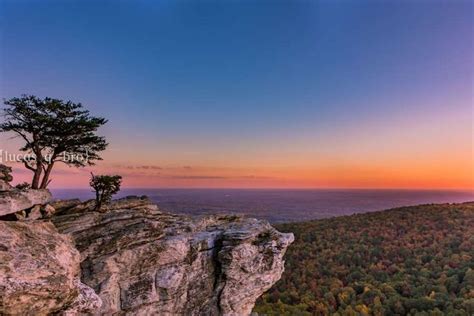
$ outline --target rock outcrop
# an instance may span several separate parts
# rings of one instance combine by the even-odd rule
[[[0,220],[22,220],[27,218],[31,214],[30,219],[37,219],[42,216],[40,211],[42,206],[40,205],[47,203],[51,198],[51,193],[47,190],[38,190],[13,188],[10,183],[13,179],[11,174],[12,168],[2,164],[0,164]]]
[[[99,314],[142,315],[249,315],[256,299],[279,279],[284,269],[283,256],[288,246],[293,240],[293,235],[279,233],[265,221],[231,216],[210,216],[194,219],[189,217],[162,213],[150,204],[148,200],[135,198],[118,201],[108,212],[67,212],[51,218],[59,231],[72,236],[81,255],[82,282],[93,288],[103,301]]]
[[[50,197],[49,192],[36,190],[34,195],[28,195],[31,191],[12,190],[0,193],[2,211],[22,213],[27,221],[0,221],[0,315],[75,315],[87,313],[104,315],[249,315],[257,298],[279,280],[284,269],[283,256],[294,235],[279,233],[265,221],[234,216],[209,216],[197,218],[163,213],[146,197],[130,197],[114,201],[104,211],[96,212],[92,201],[82,202],[75,200],[46,203]]]
[[[111,201],[112,202],[107,205],[102,206],[101,212],[105,212],[113,210],[122,209],[137,209],[156,210],[159,208],[146,196],[128,196],[123,198]],[[91,212],[95,210],[96,203],[94,199],[89,200],[82,202],[77,199],[72,199],[70,200],[58,200],[50,203],[55,210],[55,215],[60,215],[77,214],[87,212]]]
[[[41,215],[40,210],[43,204],[44,204],[51,200],[51,193],[47,190],[22,189],[14,188],[9,184],[13,179],[11,174],[12,168],[2,164],[0,164],[0,220],[12,220],[25,219],[30,213],[32,214],[31,219],[38,219]]]
[[[92,289],[80,282],[80,253],[75,249],[70,237],[59,233],[51,223],[33,222],[10,222],[0,221],[0,315],[48,315],[56,313],[75,315],[81,313],[92,312],[99,309],[101,304],[100,298],[96,295]]]
[[[51,193],[47,190],[32,190],[34,189],[22,190],[14,189],[9,191],[0,192],[0,216],[18,212],[29,209],[35,206],[48,203],[51,199]]]

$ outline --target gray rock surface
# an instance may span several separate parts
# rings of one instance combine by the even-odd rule
[[[111,203],[106,206],[106,210],[131,209],[135,209],[154,210],[158,210],[157,205],[152,202],[147,196],[127,196],[127,197],[111,201]]]
[[[127,197],[111,201],[108,205],[103,205],[101,212],[106,212],[111,210],[126,209],[135,209],[154,210],[158,210],[158,208],[148,197],[144,196],[139,197],[137,196],[127,196]],[[95,210],[95,206],[96,204],[94,198],[83,202],[77,199],[72,199],[70,200],[59,200],[51,202],[51,206],[55,208],[55,215],[62,215],[75,214],[93,211]]]
[[[249,315],[256,299],[279,279],[284,269],[283,256],[294,235],[279,233],[265,221],[231,216],[210,216],[193,219],[189,217],[162,213],[154,208],[147,208],[148,202],[139,203],[136,198],[116,202],[108,212],[75,212],[52,217],[53,222],[61,233],[71,234],[81,255],[82,282],[93,288],[103,301],[99,314],[106,315]],[[132,206],[136,209],[125,209]]]
[[[42,206],[40,205],[34,205],[28,212],[26,220],[37,220],[42,218],[41,210]]]
[[[86,313],[103,315],[249,315],[257,298],[279,279],[284,269],[283,256],[294,235],[279,233],[265,221],[233,216],[209,216],[196,218],[163,213],[145,197],[129,197],[115,201],[107,206],[107,212],[94,212],[91,201],[81,202],[77,200],[55,202],[39,205],[39,200],[49,200],[49,192],[41,198],[27,200],[35,205],[10,214],[27,221],[22,222],[0,221],[0,315],[78,315]],[[23,196],[19,190],[7,192],[10,199],[21,202]],[[8,204],[10,211],[20,208],[20,203]],[[52,223],[44,221],[49,216]]]
[[[0,221],[0,315],[49,315],[54,313],[74,315],[81,313],[91,312],[99,309],[101,304],[100,298],[88,287],[80,282],[80,256],[74,246],[70,237],[59,233],[51,223],[33,222],[10,222]]]
[[[81,200],[77,199],[71,199],[67,200],[54,200],[49,203],[55,210],[56,213],[58,214],[62,212],[64,212],[80,204],[81,204]]]
[[[31,189],[25,190],[15,190],[0,192],[0,216],[17,212],[28,209],[36,205],[41,204],[45,204],[51,200],[51,193],[47,190],[35,190]]]
[[[56,211],[54,207],[49,204],[46,204],[41,206],[41,210],[42,218],[49,218],[54,215]]]

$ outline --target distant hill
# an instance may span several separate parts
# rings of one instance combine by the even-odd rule
[[[275,225],[280,231],[295,233],[295,241],[286,254],[286,270],[281,280],[268,292],[259,299],[254,311],[260,314],[277,315],[474,315],[474,202],[459,204],[436,204],[405,207],[384,211],[305,222]]]

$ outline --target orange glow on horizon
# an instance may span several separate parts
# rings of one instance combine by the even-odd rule
[[[162,144],[142,138],[136,140],[110,137],[110,146],[103,154],[104,159],[95,166],[78,169],[59,164],[53,169],[51,188],[87,188],[91,171],[97,174],[118,174],[123,176],[123,187],[134,188],[312,188],[451,189],[474,190],[474,145],[472,137],[472,117],[465,114],[465,106],[459,106],[460,110],[426,114],[423,120],[402,117],[394,118],[392,124],[383,124],[378,120],[370,125],[363,122],[354,129],[340,130],[333,134],[322,135],[302,134],[272,139],[245,139],[230,143],[221,144],[205,139],[211,143],[168,141]],[[14,153],[22,146],[20,140],[0,134],[1,149]],[[14,164],[14,183],[31,180],[31,173],[20,164]]]
[[[91,171],[97,174],[119,174],[123,176],[123,187],[132,188],[301,188],[369,188],[392,189],[455,189],[470,190],[474,189],[473,172],[473,167],[465,161],[454,161],[448,165],[438,165],[434,163],[401,163],[388,166],[366,165],[345,165],[329,164],[314,168],[289,167],[257,168],[238,168],[224,167],[218,168],[190,166],[168,166],[162,167],[151,165],[111,165],[103,163],[97,166],[77,169],[59,165],[53,173],[51,188],[87,188]],[[14,169],[14,182],[30,181],[31,173],[17,164]]]

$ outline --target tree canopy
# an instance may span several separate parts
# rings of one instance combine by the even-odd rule
[[[104,118],[91,116],[88,110],[84,109],[81,103],[77,103],[47,97],[42,99],[32,95],[25,95],[3,101],[7,106],[4,110],[4,122],[0,124],[0,132],[12,132],[22,139],[24,143],[20,150],[28,154],[21,159],[25,166],[34,173],[31,185],[32,189],[43,189],[47,187],[50,181],[51,172],[56,162],[61,162],[70,166],[79,167],[89,165],[93,165],[95,160],[101,160],[99,152],[105,150],[108,145],[105,138],[96,134],[98,129],[108,121]]]
[[[95,210],[100,211],[103,204],[110,202],[113,195],[119,192],[121,184],[122,177],[118,175],[100,175],[96,176],[93,174],[91,174],[90,185],[94,190],[96,195],[96,205]]]
[[[286,256],[285,271],[280,281],[258,300],[254,311],[262,315],[420,315],[474,315],[474,203],[413,206],[378,212],[312,221],[275,225],[280,231],[295,233],[295,242],[289,247]]]

